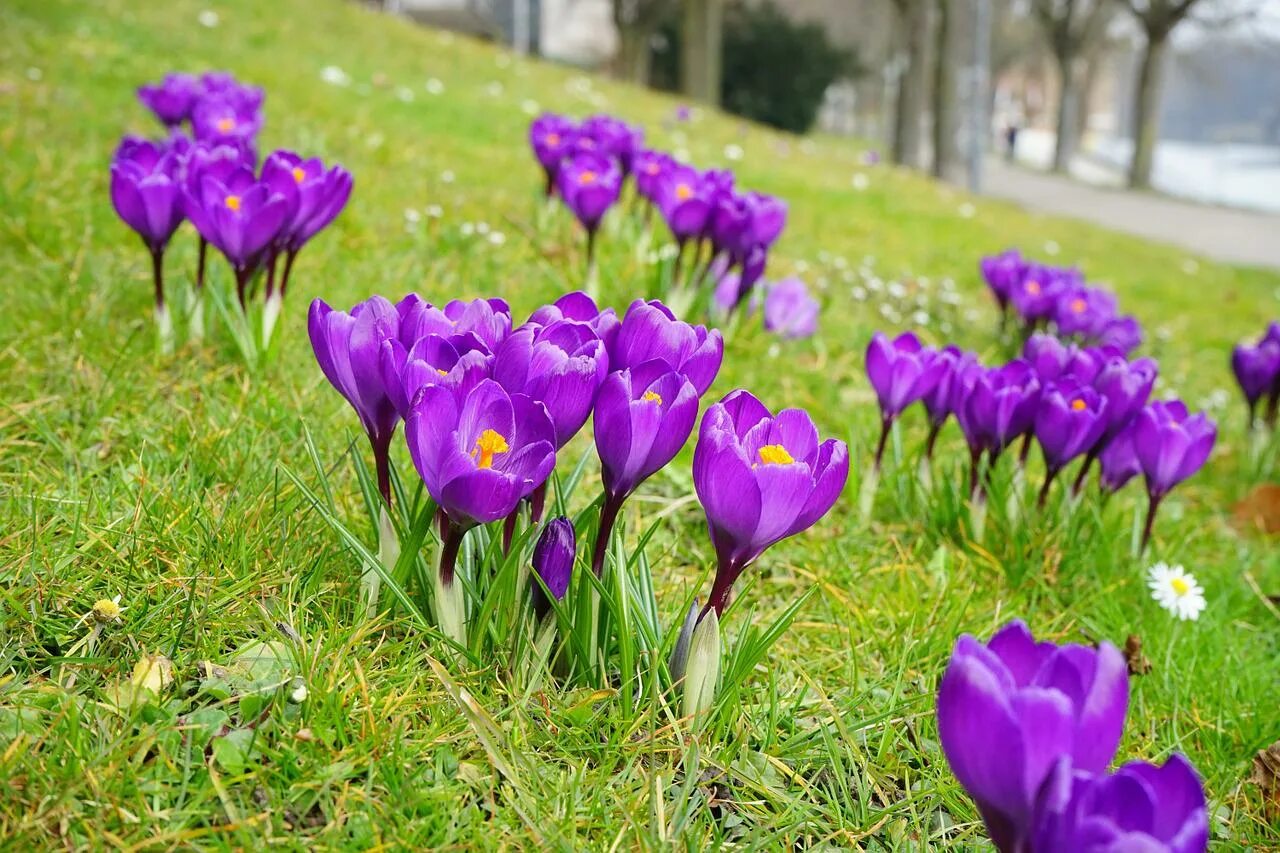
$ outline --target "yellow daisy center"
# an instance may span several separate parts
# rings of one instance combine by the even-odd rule
[[[100,621],[106,622],[118,620],[121,616],[122,610],[118,604],[114,601],[109,599],[100,599],[93,604],[92,612],[94,617]]]
[[[761,462],[767,465],[778,465],[791,464],[795,462],[794,458],[790,454],[783,445],[779,444],[763,445],[758,451]]]
[[[510,448],[506,439],[493,429],[485,429],[477,439],[475,448],[471,455],[478,458],[477,467],[481,469],[490,469],[493,465],[493,458],[495,454],[508,452]]]
[[[225,206],[232,211],[237,211],[240,209],[241,203],[240,197],[236,195],[228,195],[224,200]]]
[[[1175,577],[1170,580],[1170,586],[1178,597],[1185,596],[1191,589],[1190,584],[1183,578],[1179,577]]]
[[[660,406],[663,401],[661,396],[656,391],[648,390],[642,396],[642,400],[656,403]]]

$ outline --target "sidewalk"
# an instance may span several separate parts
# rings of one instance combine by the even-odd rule
[[[1280,216],[1189,203],[1154,194],[1095,187],[1061,176],[1037,172],[1028,168],[1009,164],[997,158],[988,158],[985,167],[983,194],[1012,201],[1031,210],[1085,220],[1111,229],[1174,245],[1216,260],[1236,264],[1280,269]]]

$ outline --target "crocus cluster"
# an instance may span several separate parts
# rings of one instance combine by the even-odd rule
[[[643,204],[646,221],[657,211],[678,246],[672,277],[673,285],[683,281],[686,268],[690,282],[701,286],[717,262],[721,271],[732,270],[738,286],[730,301],[733,309],[744,303],[765,271],[767,256],[786,224],[787,205],[776,197],[736,187],[733,172],[717,169],[701,170],[680,162],[667,153],[643,147],[643,131],[611,116],[593,116],[578,124],[563,116],[547,113],[533,120],[529,133],[531,148],[544,174],[546,196],[558,195],[587,231],[589,265],[593,256],[595,236],[603,216],[620,198],[628,178],[633,179],[636,199]]]
[[[1145,476],[1150,505],[1142,543],[1147,544],[1158,505],[1174,487],[1194,474],[1206,461],[1216,439],[1216,426],[1203,414],[1190,415],[1181,401],[1150,401],[1157,374],[1157,363],[1147,358],[1130,360],[1116,347],[1080,347],[1039,332],[1027,339],[1021,358],[999,366],[983,366],[975,355],[950,346],[939,350],[924,346],[910,331],[891,340],[881,333],[874,334],[866,355],[867,373],[881,407],[882,427],[874,463],[879,468],[889,432],[905,410],[920,401],[931,425],[924,452],[925,465],[930,461],[938,435],[949,418],[954,417],[970,450],[970,492],[976,504],[984,500],[984,471],[991,472],[1007,450],[1020,442],[1016,465],[1023,468],[1033,442],[1041,448],[1046,472],[1038,501],[1043,506],[1057,477],[1071,463],[1082,460],[1070,492],[1078,495],[1094,462],[1101,461],[1100,486],[1105,493],[1116,492],[1139,472]]]
[[[165,342],[170,338],[171,324],[164,298],[163,255],[182,220],[190,220],[200,239],[194,285],[199,295],[205,279],[207,247],[211,245],[225,257],[233,270],[240,307],[244,308],[250,288],[258,275],[264,275],[263,344],[269,343],[298,252],[340,214],[350,195],[353,177],[344,169],[282,149],[271,153],[258,169],[255,160],[255,135],[260,127],[261,90],[237,83],[230,75],[210,73],[198,78],[174,73],[157,86],[143,87],[139,96],[170,128],[170,136],[159,141],[125,137],[117,148],[111,167],[111,200],[122,220],[141,237],[152,259],[156,312]],[[194,138],[182,129],[188,121],[194,129]]]
[[[984,644],[970,635],[960,636],[938,688],[937,721],[941,747],[956,778],[974,800],[995,848],[1006,853],[1073,853],[1077,851],[1132,850],[1204,851],[1208,840],[1208,816],[1202,783],[1189,761],[1176,753],[1159,766],[1137,760],[1109,771],[1123,733],[1128,700],[1128,672],[1123,654],[1106,640],[1093,646],[1036,641],[1023,621],[1010,622]]]
[[[1085,345],[1114,347],[1127,354],[1133,351],[1142,341],[1141,327],[1132,315],[1119,315],[1116,296],[1104,288],[1088,285],[1079,268],[1048,265],[1025,258],[1015,248],[1000,254],[981,258],[980,271],[1000,310],[1003,324],[1012,315],[1017,315],[1027,335],[1038,330],[1052,329],[1059,337]]]
[[[1280,406],[1280,321],[1270,323],[1262,337],[1255,343],[1241,343],[1233,349],[1231,357],[1231,368],[1247,404],[1249,424],[1251,428],[1258,423],[1258,404],[1265,401],[1265,408],[1262,419],[1268,427],[1275,428],[1277,421],[1277,411]]]
[[[660,302],[634,301],[621,319],[580,291],[535,310],[526,322],[514,327],[508,305],[499,299],[455,301],[438,308],[414,293],[394,303],[376,295],[344,313],[317,299],[311,306],[310,331],[315,355],[325,376],[355,409],[372,448],[383,506],[392,503],[390,448],[397,426],[403,419],[408,453],[434,505],[441,539],[434,597],[439,627],[460,644],[466,641],[466,605],[455,579],[463,539],[472,528],[500,523],[505,551],[530,538],[516,536],[518,526],[539,527],[549,481],[561,450],[591,419],[603,483],[590,566],[598,578],[607,571],[611,535],[627,498],[682,450],[697,421],[700,400],[716,378],[724,354],[721,333],[680,321]],[[848,475],[848,452],[842,441],[821,441],[809,415],[795,408],[774,414],[748,393],[739,389],[706,411],[695,452],[693,482],[705,509],[717,560],[715,579],[704,612],[721,616],[736,578],[771,545],[811,526],[832,507]],[[531,559],[538,581],[531,595],[534,614],[541,620],[569,586],[579,532],[563,515],[542,526]]]

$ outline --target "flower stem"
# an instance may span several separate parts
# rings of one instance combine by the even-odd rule
[[[728,603],[733,584],[740,575],[745,566],[738,566],[731,562],[717,570],[712,589],[707,602],[700,613],[698,619],[699,623],[710,610],[714,610],[718,619],[723,616],[723,612]]]
[[[466,531],[460,526],[450,521],[445,533],[439,560],[438,574],[443,587],[450,587],[453,583],[458,553]]]
[[[1157,511],[1163,496],[1150,495],[1148,508],[1144,524],[1142,536],[1138,551],[1139,556],[1145,552],[1150,540]]]
[[[1097,450],[1090,450],[1086,456],[1072,485],[1071,490],[1071,497],[1075,497],[1079,495],[1082,490],[1089,471],[1097,457]]]
[[[874,461],[874,468],[877,473],[881,470],[883,456],[891,428],[893,424],[893,420],[892,416],[884,416],[882,419],[882,427],[875,452]]]
[[[607,495],[601,507],[598,530],[593,552],[592,569],[597,578],[601,577],[608,549],[611,533],[622,505],[624,498]]]
[[[163,248],[152,248],[151,253],[155,304],[157,312],[162,312],[165,307],[163,276]]]
[[[281,299],[286,294],[294,262],[298,254],[298,250],[289,250],[285,255],[285,259],[280,284],[280,293]]]
[[[504,554],[509,554],[517,525],[520,511],[520,507],[518,503],[516,507],[504,520],[502,539],[502,545]]]
[[[391,506],[391,496],[389,450],[392,435],[388,433],[385,437],[370,435],[369,437],[374,459],[379,492],[386,506]]]
[[[931,422],[924,449],[923,459],[927,462],[932,460],[933,455],[936,443],[945,420],[941,420]]]
[[[545,481],[535,489],[530,497],[530,516],[531,524],[536,525],[541,521],[545,508],[545,502],[549,484]]]
[[[202,291],[204,282],[206,267],[208,242],[202,235],[198,242],[198,250],[197,267],[195,279],[195,287],[198,292]]]
[[[1037,507],[1042,510],[1045,507],[1050,490],[1053,483],[1061,469],[1060,467],[1051,467],[1046,470],[1045,478],[1037,499]]]

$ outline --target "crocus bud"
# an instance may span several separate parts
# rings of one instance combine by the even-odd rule
[[[549,520],[535,546],[532,561],[533,567],[543,584],[534,583],[531,587],[534,611],[539,620],[550,612],[551,604],[547,592],[557,601],[562,600],[567,590],[574,566],[576,547],[576,536],[574,526],[568,518],[562,516]]]
[[[685,673],[683,712],[685,716],[693,717],[711,709],[720,673],[721,644],[717,612],[712,608],[701,620],[693,631]]]

